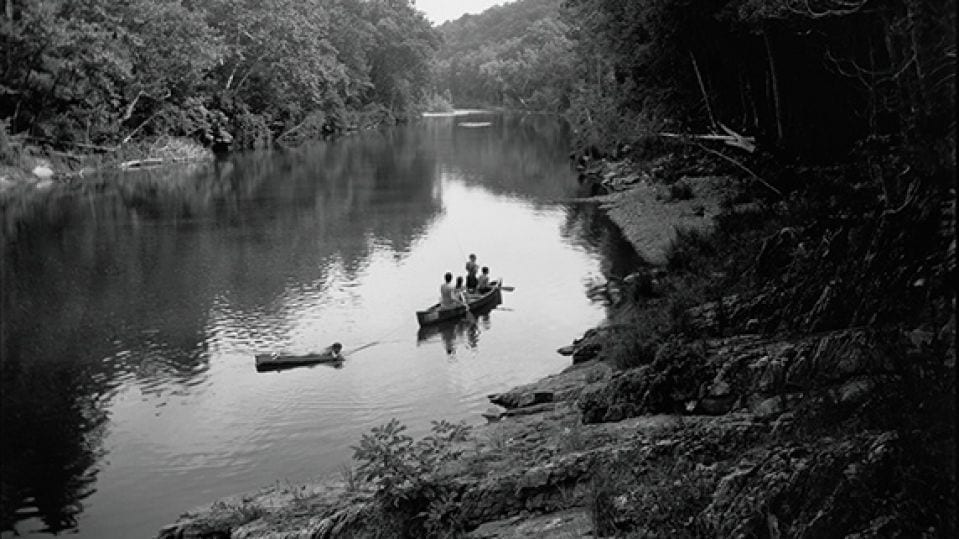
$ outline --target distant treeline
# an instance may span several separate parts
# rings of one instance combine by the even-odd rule
[[[439,93],[447,92],[457,106],[490,105],[549,111],[565,111],[570,105],[569,98],[580,72],[569,25],[561,19],[561,0],[520,0],[489,9],[478,15],[467,15],[438,27],[444,41],[434,65],[434,85]]]
[[[235,148],[261,147],[282,136],[315,136],[408,116],[424,98],[429,79],[429,61],[440,40],[423,15],[407,0],[4,0],[0,17],[0,116],[9,134],[28,134],[33,140],[58,144],[110,145],[149,135],[182,135],[210,143],[232,140]]]
[[[454,103],[500,105],[569,112],[581,135],[581,143],[609,149],[655,130],[725,133],[724,127],[756,137],[765,148],[805,159],[835,159],[862,142],[877,145],[933,139],[954,146],[955,44],[955,3],[947,0],[733,0],[704,2],[689,0],[521,0],[440,26],[445,41],[435,65],[437,91],[449,90]]]

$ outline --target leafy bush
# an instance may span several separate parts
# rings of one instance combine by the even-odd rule
[[[463,423],[454,424],[444,421],[432,422],[432,434],[416,442],[404,433],[408,428],[394,418],[386,424],[372,429],[370,433],[363,435],[358,446],[354,446],[354,459],[359,462],[357,478],[374,483],[383,521],[395,523],[397,534],[409,537],[417,537],[426,534],[433,536],[453,533],[458,528],[456,490],[452,484],[442,473],[444,465],[462,457],[463,449],[454,445],[469,439],[471,428]]]

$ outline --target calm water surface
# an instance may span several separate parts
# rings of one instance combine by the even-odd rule
[[[81,186],[57,187],[29,202],[4,206],[2,337],[2,513],[4,526],[33,537],[60,531],[86,538],[149,537],[183,511],[223,496],[289,480],[294,482],[336,475],[362,433],[396,416],[417,436],[426,432],[432,419],[464,420],[479,425],[488,395],[560,370],[569,362],[553,351],[603,319],[603,307],[589,302],[584,293],[588,281],[633,263],[631,251],[592,207],[563,204],[578,188],[566,158],[567,132],[556,119],[534,116],[478,116],[467,120],[493,122],[488,128],[459,127],[467,118],[432,118],[416,124],[281,153],[240,155],[216,164],[89,179]],[[461,274],[469,251],[515,289],[500,306],[474,321],[420,332],[413,313],[436,300],[443,272]],[[340,340],[347,351],[363,346],[338,369],[322,366],[271,373],[255,372],[253,354],[274,351],[303,353],[319,349]]]

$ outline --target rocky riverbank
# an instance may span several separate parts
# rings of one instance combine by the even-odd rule
[[[429,536],[512,537],[647,536],[877,537],[895,535],[945,537],[955,532],[954,331],[954,298],[931,296],[938,306],[921,320],[861,323],[854,315],[837,320],[836,280],[813,281],[811,264],[829,260],[835,273],[855,280],[859,267],[837,260],[835,233],[788,226],[797,211],[784,202],[745,196],[728,177],[682,177],[665,186],[643,178],[637,166],[603,163],[598,173],[612,194],[597,198],[651,266],[606,286],[614,316],[562,350],[574,363],[562,373],[491,396],[490,424],[470,429],[439,425],[431,437],[414,443],[394,424],[364,437],[358,468],[324,484],[269,487],[192,511],[161,531],[159,537],[272,537]],[[847,222],[846,230],[867,247],[848,258],[896,256],[876,251],[876,244],[896,249],[901,238],[870,220]],[[915,288],[944,286],[926,265],[922,282],[905,275]],[[931,218],[916,207],[898,217],[913,226]],[[857,298],[880,313],[887,303]],[[830,244],[811,243],[815,237],[832,234]],[[954,204],[935,218],[954,218]],[[802,300],[805,289],[814,289],[812,301]],[[943,249],[942,263],[954,266]]]

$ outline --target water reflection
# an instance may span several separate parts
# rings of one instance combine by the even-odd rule
[[[421,137],[399,129],[332,145],[320,145],[279,154],[253,154],[214,164],[142,172],[122,178],[104,176],[52,190],[34,198],[4,199],[0,384],[3,442],[0,523],[5,530],[24,518],[38,519],[46,530],[57,532],[74,528],[83,502],[94,490],[109,399],[122,385],[136,383],[145,392],[176,392],[175,386],[202,383],[209,366],[209,317],[226,295],[233,311],[248,313],[246,321],[281,317],[290,283],[316,283],[322,293],[330,270],[341,272],[348,281],[359,273],[378,244],[404,254],[442,208],[428,178],[436,166]]]
[[[474,350],[478,348],[481,334],[492,327],[491,312],[497,308],[499,304],[493,304],[481,308],[460,319],[447,321],[419,328],[417,335],[417,345],[421,346],[427,343],[438,340],[442,345],[448,356],[455,356],[459,346],[464,346],[469,350]]]
[[[555,201],[571,196],[570,185],[566,180],[572,176],[565,154],[570,134],[568,125],[549,115],[533,114],[516,114],[510,115],[488,114],[475,116],[478,121],[490,121],[493,125],[483,128],[466,128],[456,125],[463,120],[456,118],[437,118],[424,127],[432,139],[444,139],[444,144],[440,149],[441,172],[460,174],[469,185],[479,185],[497,194],[521,197],[538,208],[545,207]],[[455,159],[443,159],[444,156],[455,156]]]
[[[91,396],[96,393],[82,374],[69,368],[51,370],[35,365],[24,365],[13,356],[2,364],[2,415],[3,442],[0,457],[0,474],[2,478],[2,529],[11,529],[15,521],[27,518],[38,518],[44,525],[43,529],[55,533],[76,527],[76,516],[82,511],[82,500],[93,493],[97,473],[94,465],[101,454],[100,445],[107,416]]]
[[[299,437],[316,431],[327,447],[353,443],[358,423],[376,420],[380,395],[419,395],[425,375],[450,394],[424,397],[460,402],[464,393],[486,394],[479,381],[526,367],[523,362],[506,363],[513,350],[550,349],[597,320],[596,308],[570,300],[568,278],[598,264],[600,273],[620,274],[635,262],[631,250],[591,206],[559,206],[554,202],[575,196],[575,177],[565,157],[568,128],[548,116],[492,116],[489,128],[463,128],[448,118],[277,153],[241,155],[216,163],[86,179],[24,197],[2,199],[3,221],[0,350],[0,424],[4,441],[0,463],[0,524],[5,529],[62,531],[77,529],[91,536],[148,536],[182,509],[185,475],[204,486],[270,461],[310,468],[324,448],[293,449]],[[507,304],[449,325],[422,330],[413,344],[413,311],[434,298],[436,281],[447,264],[461,268],[460,242],[475,247],[499,278],[501,267],[523,292],[504,298]],[[339,370],[298,370],[294,376],[256,376],[252,354],[273,350],[307,351],[340,339],[341,333],[358,344],[389,335],[402,341],[365,350]],[[448,358],[462,350],[493,355],[463,372],[435,374],[427,360],[413,361],[435,349]],[[254,402],[281,396],[274,408]],[[267,482],[285,473],[262,469]],[[214,497],[211,492],[198,492],[196,504]],[[249,487],[224,485],[225,494]],[[309,399],[319,394],[336,404]],[[263,459],[265,453],[294,457]]]
[[[604,279],[615,277],[621,278],[639,268],[648,267],[649,263],[634,250],[622,232],[596,204],[591,202],[566,204],[565,217],[559,233],[570,242],[582,248],[600,260],[600,273]]]

